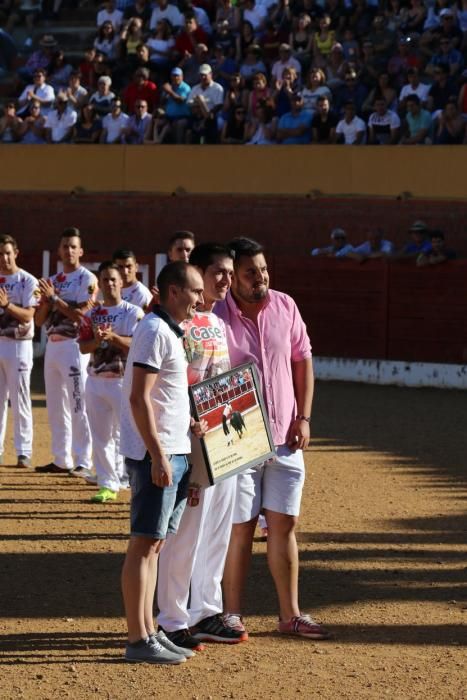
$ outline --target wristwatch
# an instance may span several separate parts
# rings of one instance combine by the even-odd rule
[[[296,420],[303,420],[309,423],[311,422],[311,418],[309,415],[308,417],[304,415],[297,415],[296,418]]]

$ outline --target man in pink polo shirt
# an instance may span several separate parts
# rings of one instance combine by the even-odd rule
[[[269,276],[263,246],[249,238],[237,238],[228,245],[235,252],[234,273],[230,292],[225,301],[217,304],[214,310],[225,322],[232,367],[251,361],[257,366],[276,450],[276,457],[259,467],[242,472],[237,478],[237,491],[232,534],[223,579],[225,606],[224,623],[240,631],[244,630],[241,612],[242,594],[248,571],[255,528],[260,509],[264,509],[268,526],[268,562],[278,595],[280,611],[278,629],[280,633],[296,635],[316,640],[328,637],[328,632],[308,615],[301,613],[298,602],[298,552],[295,534],[304,479],[303,449],[308,445],[310,434],[310,418],[314,384],[310,343],[305,326],[295,303],[288,295],[269,289]]]

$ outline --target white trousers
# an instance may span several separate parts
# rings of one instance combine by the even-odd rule
[[[30,458],[32,454],[33,427],[30,388],[30,379],[33,363],[33,353],[32,340],[17,340],[5,338],[0,338],[0,455],[3,454],[7,422],[8,397],[10,400],[14,423],[14,445],[17,455],[23,455]]]
[[[119,491],[124,469],[123,458],[120,454],[120,420],[122,385],[122,378],[103,378],[88,376],[86,383],[85,393],[86,403],[86,408],[92,436],[93,456],[93,462],[97,476],[97,483],[99,487],[105,487],[115,491]]]
[[[91,467],[91,435],[85,407],[84,389],[86,378],[86,369],[90,357],[80,353],[77,341],[71,339],[59,342],[47,341],[44,364],[44,372],[48,415],[52,438],[52,448],[53,460],[56,465],[70,470],[75,466]]]
[[[234,476],[206,489],[202,487],[198,506],[186,506],[177,534],[168,536],[159,558],[158,591],[158,605],[159,609],[158,622],[166,631],[174,631],[192,626],[205,618],[222,612],[223,608],[221,583],[231,532],[236,485],[236,477]],[[190,596],[190,608],[187,607]]]

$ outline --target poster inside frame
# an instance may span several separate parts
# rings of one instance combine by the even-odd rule
[[[212,485],[241,471],[257,465],[274,456],[275,450],[269,423],[260,388],[257,372],[253,363],[246,363],[189,387],[194,419],[207,421],[209,427],[206,436],[200,442],[205,464],[204,473],[191,474],[201,485]],[[194,465],[201,460],[194,459]]]

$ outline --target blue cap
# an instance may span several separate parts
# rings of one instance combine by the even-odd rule
[[[171,74],[171,75],[182,76],[183,76],[183,72],[181,68],[177,67],[176,67],[172,69]]]

